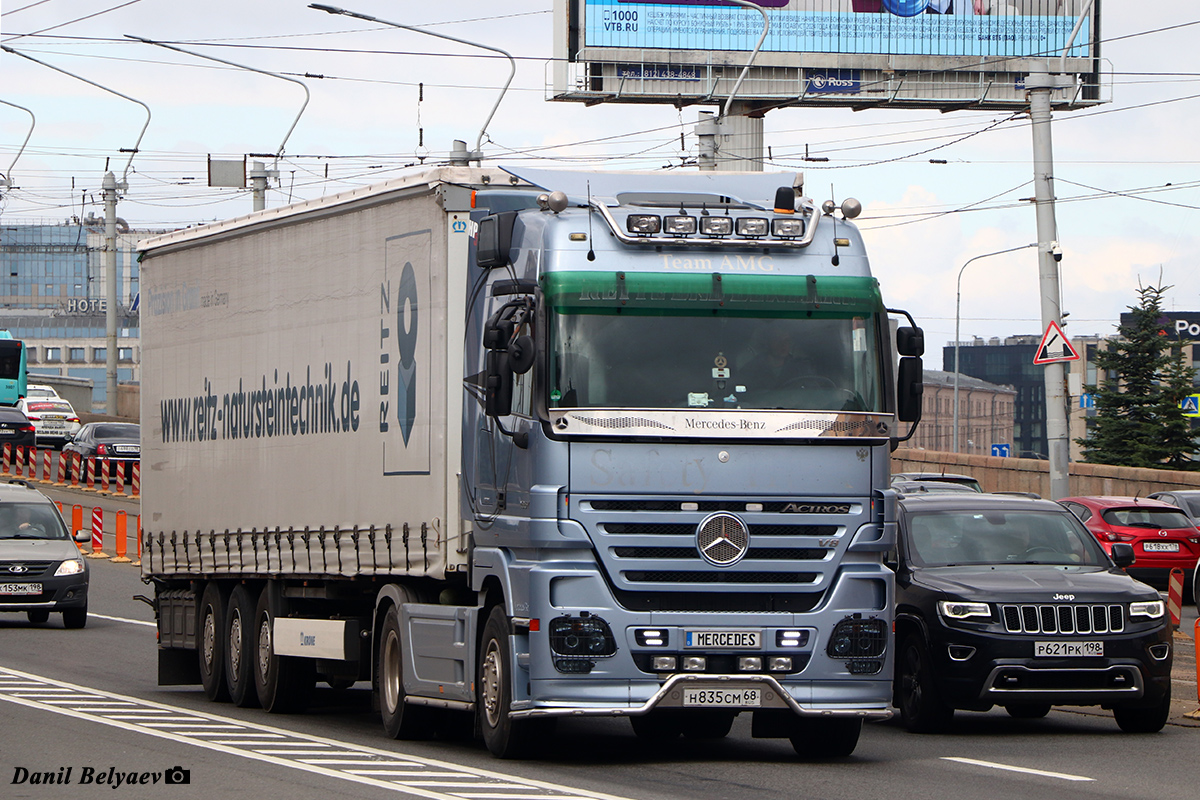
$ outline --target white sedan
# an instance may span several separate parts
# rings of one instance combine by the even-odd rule
[[[41,445],[48,444],[56,444],[60,446],[71,440],[81,427],[80,419],[69,402],[60,398],[24,398],[18,404],[18,408],[24,412],[35,429],[37,443]]]

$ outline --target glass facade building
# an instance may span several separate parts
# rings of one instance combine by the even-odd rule
[[[39,373],[91,379],[93,383],[93,408],[103,408],[106,402],[106,290],[105,241],[103,221],[92,217],[56,224],[0,224],[0,328],[26,343],[31,383]],[[136,242],[160,231],[131,231],[121,223],[117,239],[116,267],[117,287],[118,381],[140,381],[140,358],[138,313],[139,281]]]

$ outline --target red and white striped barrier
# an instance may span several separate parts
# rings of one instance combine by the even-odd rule
[[[106,559],[110,557],[102,552],[103,540],[103,509],[99,507],[94,507],[92,514],[92,552],[86,557],[101,559]]]
[[[1173,568],[1170,573],[1168,585],[1168,594],[1167,609],[1170,616],[1172,628],[1177,630],[1180,624],[1182,604],[1182,595],[1184,572],[1179,568]]]
[[[120,460],[116,465],[116,493],[120,495],[124,495],[125,481],[125,474],[126,462]]]
[[[41,478],[42,482],[49,483],[53,482],[52,477],[52,451],[49,449],[43,451],[43,457],[42,474]]]
[[[136,497],[140,496],[140,462],[133,462],[132,466],[131,485],[131,496]]]

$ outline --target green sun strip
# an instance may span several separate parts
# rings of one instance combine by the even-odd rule
[[[702,310],[737,312],[819,313],[840,316],[851,314],[872,314],[884,310],[876,278],[866,277],[709,273],[628,273],[593,271],[549,272],[542,276],[543,290],[554,310],[567,313],[630,311],[672,311],[692,313]]]

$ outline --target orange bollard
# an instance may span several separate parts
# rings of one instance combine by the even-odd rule
[[[78,504],[72,505],[72,523],[71,525],[72,537],[78,532],[83,529],[82,524],[82,506]],[[86,547],[81,544],[79,546],[81,550],[86,551]]]
[[[127,547],[127,512],[123,510],[116,511],[115,534],[115,548],[116,556],[112,559],[112,563],[131,563],[130,559],[126,557]]]
[[[133,563],[134,566],[141,566],[142,548],[142,538],[141,515],[139,514],[136,519],[136,551],[137,559]]]
[[[110,557],[102,552],[103,538],[103,509],[99,507],[94,507],[92,514],[92,552],[86,555],[87,558],[106,559]]]
[[[1197,695],[1198,703],[1200,703],[1200,618],[1198,618],[1194,626],[1194,634],[1193,639],[1196,652],[1196,660],[1195,658],[1197,677]],[[1198,714],[1200,714],[1200,709],[1198,709]],[[139,526],[140,524],[140,516],[139,518]]]

